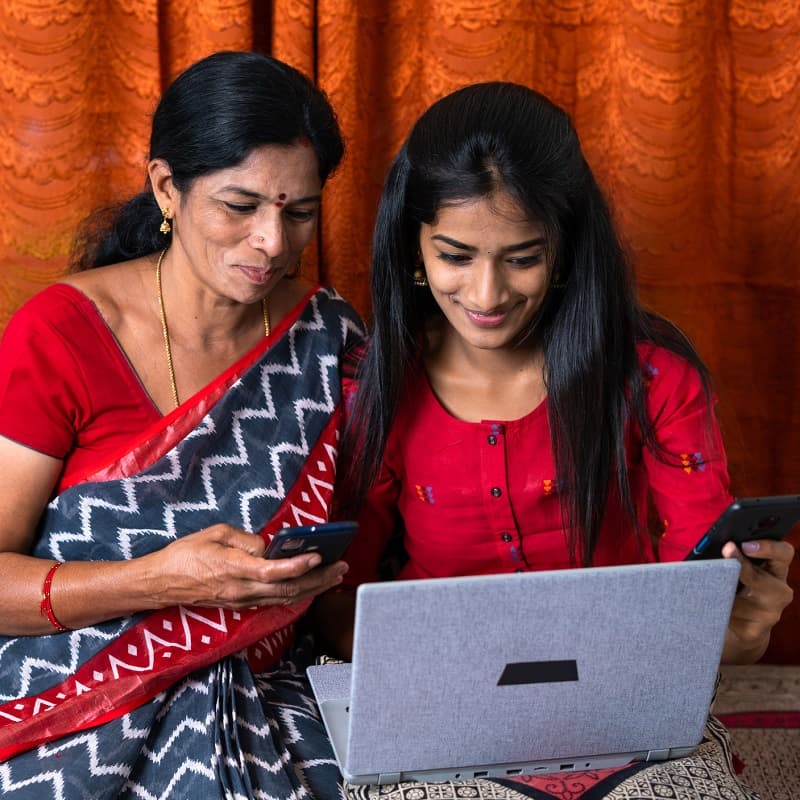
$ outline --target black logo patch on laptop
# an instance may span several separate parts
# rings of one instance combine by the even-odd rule
[[[518,685],[540,683],[549,683],[575,681],[579,680],[576,660],[550,660],[548,661],[539,661],[507,663],[498,681],[497,686],[510,685]]]

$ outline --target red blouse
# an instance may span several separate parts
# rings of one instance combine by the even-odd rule
[[[374,565],[393,528],[396,510],[402,518],[409,560],[399,577],[420,578],[565,568],[572,566],[564,536],[548,425],[547,400],[521,419],[510,421],[490,420],[474,423],[453,418],[439,403],[423,373],[419,375],[401,406],[387,442],[383,471],[365,503],[358,540],[350,549],[351,582],[374,579]],[[648,495],[652,498],[665,530],[658,547],[661,560],[681,560],[731,500],[723,441],[716,420],[709,418],[701,381],[695,369],[680,357],[653,346],[641,346],[640,357],[648,386],[647,408],[659,442],[673,456],[667,464],[652,455],[633,430],[628,437],[629,478],[642,532],[647,530]],[[611,493],[594,557],[596,566],[633,563],[656,558],[648,535],[637,534],[615,493]]]
[[[97,464],[102,464],[161,416],[93,302],[78,290],[65,284],[54,284],[36,295],[13,316],[0,343],[0,435],[46,454],[67,461],[61,483]]]

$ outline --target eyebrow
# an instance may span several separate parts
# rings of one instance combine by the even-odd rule
[[[475,246],[465,244],[442,234],[436,234],[431,237],[432,240],[437,240],[456,248],[470,252],[477,252],[479,248]],[[544,237],[539,237],[503,248],[503,252],[515,252],[537,246],[544,246],[546,242]]]
[[[257,192],[234,185],[229,185],[222,188],[220,191],[224,192],[228,191],[237,193],[250,198],[258,200],[269,200],[265,196]],[[299,203],[317,201],[321,201],[321,194],[311,195],[286,201],[292,203]]]

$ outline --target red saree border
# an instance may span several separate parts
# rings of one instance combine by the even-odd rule
[[[197,426],[209,410],[242,375],[250,367],[294,325],[312,298],[322,287],[315,284],[302,298],[273,331],[239,360],[222,373],[214,380],[148,428],[138,437],[104,461],[103,466],[94,466],[70,477],[68,481],[59,485],[59,493],[79,484],[90,482],[99,482],[129,477],[147,468],[164,455],[186,435]]]
[[[162,612],[156,612],[126,631],[113,643],[82,665],[73,676],[39,695],[12,701],[0,707],[0,761],[36,746],[117,718],[142,705],[191,672],[238,651],[254,638],[263,637],[266,620],[263,609],[234,612],[223,609],[194,609],[175,607]],[[270,637],[275,653],[280,656],[291,638],[290,625],[305,612],[310,600],[292,607],[270,607],[269,623],[274,629]],[[56,707],[60,712],[56,720],[50,716]],[[148,663],[135,663],[141,657]]]
[[[38,694],[9,701],[0,706],[0,762],[36,746],[117,718],[141,706],[181,678],[224,657],[251,647],[248,659],[254,669],[262,670],[279,661],[292,639],[293,623],[305,613],[311,600],[287,606],[273,606],[236,611],[218,608],[189,608],[178,606],[153,612],[123,632],[116,640],[91,657],[64,681]],[[342,413],[340,402],[306,459],[306,467],[293,485],[276,513],[258,533],[266,540],[281,527],[325,521],[329,515],[335,480],[337,449]],[[80,630],[58,635],[81,636]]]

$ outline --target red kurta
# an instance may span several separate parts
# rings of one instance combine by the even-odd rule
[[[92,301],[78,290],[65,284],[54,284],[35,296],[12,317],[0,345],[0,435],[56,458],[68,459],[61,483],[68,480],[70,474],[81,474],[95,464],[103,464],[162,416],[145,390],[109,328]]]
[[[440,404],[422,371],[405,396],[387,442],[383,472],[368,498],[362,517],[358,543],[349,550],[353,581],[373,579],[374,564],[394,526],[394,511],[399,511],[406,530],[404,541],[410,558],[399,577],[420,578],[565,568],[571,565],[561,522],[561,512],[548,424],[547,400],[521,419],[465,422],[451,416]],[[717,421],[709,418],[699,375],[685,360],[665,350],[646,345],[638,348],[647,385],[647,408],[659,441],[673,457],[667,465],[646,449],[633,429],[628,436],[628,463],[631,486],[642,532],[647,530],[648,493],[652,498],[665,531],[658,545],[661,560],[681,560],[731,500],[725,454]],[[655,558],[648,535],[637,535],[616,494],[611,493],[594,558],[595,566],[634,563]]]

